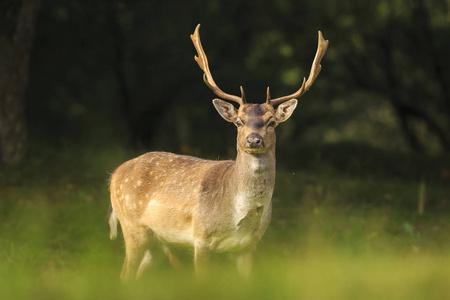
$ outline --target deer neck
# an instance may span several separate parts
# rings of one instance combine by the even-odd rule
[[[249,154],[242,150],[238,149],[237,157],[231,184],[231,188],[233,192],[233,202],[235,214],[235,221],[238,223],[252,215],[261,215],[266,211],[270,203],[275,183],[275,169],[276,165],[275,158],[275,149],[271,148],[266,153],[257,155]]]
[[[241,189],[248,189],[253,190],[254,184],[258,184],[262,181],[268,183],[272,180],[274,184],[275,174],[275,167],[276,163],[275,158],[275,149],[270,149],[265,153],[256,155],[248,153],[242,150],[238,149],[235,168],[234,173],[235,171],[234,177],[236,181],[237,186]],[[246,185],[250,184],[250,186]]]

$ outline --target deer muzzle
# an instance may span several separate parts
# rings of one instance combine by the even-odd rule
[[[262,137],[257,133],[251,133],[247,136],[245,146],[247,148],[254,149],[263,148],[264,146],[264,141]]]

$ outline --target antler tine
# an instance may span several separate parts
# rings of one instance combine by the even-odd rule
[[[242,97],[237,96],[228,94],[222,91],[217,85],[214,81],[209,68],[207,57],[204,51],[201,43],[200,38],[199,32],[200,24],[198,24],[193,34],[190,36],[196,50],[197,50],[198,56],[194,56],[194,58],[204,73],[203,79],[207,86],[219,97],[225,100],[229,100],[237,103],[242,106],[245,102],[245,95],[241,86],[241,91]]]
[[[302,85],[298,91],[290,95],[270,100],[270,104],[277,105],[292,99],[301,97],[304,93],[310,89],[313,83],[321,71],[321,67],[320,63],[323,57],[326,52],[328,47],[329,41],[324,39],[321,31],[318,31],[318,46],[317,50],[311,69],[307,82],[304,77]]]
[[[242,86],[240,86],[241,95],[242,103],[247,103],[246,100],[244,90]]]
[[[267,94],[266,92],[267,96],[266,99],[266,103],[269,104],[271,103],[270,89],[271,88],[267,87]]]

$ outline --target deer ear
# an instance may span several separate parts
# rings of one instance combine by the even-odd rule
[[[218,99],[213,99],[213,104],[219,113],[226,121],[231,122],[235,122],[237,119],[237,109],[231,104],[222,100]]]
[[[276,110],[275,114],[275,118],[277,122],[283,122],[287,120],[292,114],[296,107],[298,102],[297,99],[293,99],[279,105]]]

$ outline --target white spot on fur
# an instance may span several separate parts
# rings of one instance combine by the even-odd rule
[[[137,186],[141,186],[142,182],[143,181],[138,180],[137,182]]]

